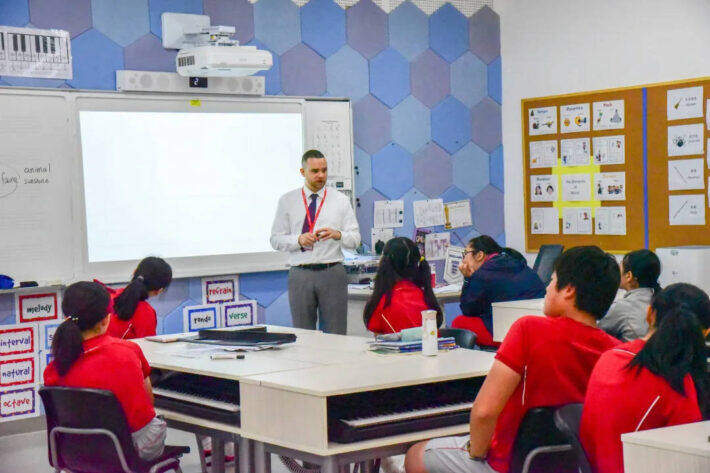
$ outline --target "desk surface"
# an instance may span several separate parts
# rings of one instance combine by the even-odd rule
[[[510,301],[498,302],[492,303],[492,309],[501,308],[505,308],[526,309],[533,310],[537,312],[542,310],[544,306],[544,297],[539,299],[530,299]]]
[[[625,443],[681,452],[710,458],[710,421],[694,423],[628,433],[621,436],[622,442]]]

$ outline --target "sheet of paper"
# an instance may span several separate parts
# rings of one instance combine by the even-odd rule
[[[668,126],[668,156],[679,156],[703,154],[704,138],[703,123],[672,126]]]
[[[530,168],[537,168],[552,167],[557,165],[558,155],[558,145],[557,140],[546,140],[542,141],[533,141],[529,143],[530,157]]]
[[[24,28],[5,26],[0,26],[0,36],[3,40],[0,49],[0,75],[40,78],[73,79],[73,74],[70,33],[64,30],[48,29]]]
[[[470,200],[465,200],[450,202],[444,204],[446,221],[445,222],[445,228],[449,229],[470,226],[472,225],[472,217],[470,204]]]
[[[579,166],[588,165],[590,162],[590,142],[589,138],[579,138],[577,139],[569,139],[561,140],[560,145],[561,164],[564,166]]]
[[[626,235],[626,208],[622,206],[617,207],[598,207],[595,211],[595,233],[600,235],[604,234],[611,235]]]
[[[530,200],[533,202],[549,202],[557,200],[557,194],[558,180],[556,175],[530,175],[531,183],[531,195]]]
[[[684,195],[669,195],[669,225],[705,225],[705,194],[688,194]]]
[[[566,105],[560,106],[560,129],[561,133],[581,132],[590,130],[589,103],[581,103],[583,104]]]
[[[704,189],[704,161],[701,157],[697,159],[668,160],[668,190],[681,190]]]
[[[698,118],[703,116],[703,86],[667,90],[667,120],[672,120],[692,118]]]
[[[533,108],[529,110],[529,135],[531,136],[557,133],[557,107],[555,106],[547,107]]]
[[[592,234],[592,225],[591,210],[590,208],[574,207],[563,208],[563,234]]]
[[[426,236],[433,232],[429,229],[421,228],[416,228],[414,234],[413,239],[419,250],[421,256],[425,257],[425,244]]]
[[[609,164],[623,164],[625,161],[625,135],[619,135],[617,136],[602,136],[593,138],[593,162],[598,165]]]
[[[404,200],[394,200],[390,201],[374,201],[374,228],[395,228],[403,226],[404,214]]]
[[[447,254],[447,250],[450,245],[450,233],[446,232],[440,233],[431,233],[426,235],[425,240],[425,251],[426,259],[430,261],[439,260],[444,260]]]
[[[604,201],[609,200],[626,200],[625,191],[625,172],[610,172],[606,173],[596,173],[594,176],[594,190],[596,199]]]
[[[531,209],[531,234],[559,234],[559,212],[557,208],[551,207],[536,207]]]
[[[591,176],[588,174],[566,174],[561,176],[562,184],[562,201],[589,201],[591,192]]]
[[[459,270],[459,266],[463,258],[463,252],[465,248],[457,246],[449,246],[447,250],[446,258],[445,262],[444,279],[448,284],[461,284],[463,281],[463,275]]]
[[[445,223],[444,207],[442,199],[432,199],[428,200],[413,201],[414,219],[414,223],[417,228],[436,226],[443,226]]]
[[[394,237],[394,230],[391,228],[371,228],[371,245],[370,250],[374,255],[377,242],[380,241],[384,244]]]
[[[617,100],[613,101],[593,102],[593,115],[592,117],[594,130],[619,129],[623,129],[625,126],[625,107],[624,100]]]

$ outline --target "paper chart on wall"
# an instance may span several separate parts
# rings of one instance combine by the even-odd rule
[[[529,143],[530,157],[530,168],[537,168],[552,167],[557,165],[558,155],[558,145],[557,140],[546,140],[542,141],[532,141]]]
[[[667,120],[672,120],[692,118],[698,118],[703,116],[703,86],[667,90]]]
[[[618,207],[598,207],[595,211],[595,233],[602,235],[627,235],[626,224],[626,208],[622,206]]]
[[[579,166],[588,165],[590,162],[590,142],[589,138],[579,138],[577,139],[569,139],[561,140],[560,145],[561,164],[564,166]]]
[[[443,200],[441,199],[432,199],[428,200],[413,201],[414,220],[415,226],[419,228],[443,225],[445,224],[445,220]]]
[[[459,270],[459,266],[463,258],[463,254],[464,248],[457,246],[449,246],[447,250],[444,273],[444,280],[449,284],[460,284],[463,280],[463,275]]]
[[[447,229],[464,227],[472,225],[472,217],[470,204],[470,200],[465,200],[450,202],[444,204],[445,216],[446,217],[445,226]]]
[[[374,254],[377,242],[380,241],[385,244],[394,237],[394,230],[391,228],[371,228],[371,250]]]
[[[593,162],[598,165],[611,164],[623,164],[625,161],[625,135],[619,135],[617,136],[611,136],[593,137]]]
[[[679,156],[703,154],[704,135],[702,122],[697,124],[669,126],[667,135],[668,141],[668,156]]]
[[[701,157],[697,159],[668,160],[668,190],[681,190],[704,189],[704,161]]]
[[[557,194],[558,180],[556,175],[530,175],[531,183],[531,193],[530,200],[533,202],[551,202],[557,200]]]
[[[529,111],[529,135],[531,136],[557,133],[557,106],[550,106],[552,107],[531,108]]]
[[[390,201],[374,201],[374,228],[394,228],[403,226],[404,214],[404,200],[394,200]]]
[[[535,207],[530,209],[531,211],[531,234],[559,234],[559,212],[557,208],[551,207]]]
[[[425,236],[425,251],[426,259],[430,261],[437,260],[444,260],[447,254],[447,250],[450,245],[450,233],[446,232],[440,233],[430,233]]]
[[[592,226],[591,209],[587,207],[586,208],[578,207],[568,207],[563,209],[563,234],[592,234]]]
[[[705,225],[705,194],[688,194],[684,195],[669,195],[669,225]]]
[[[567,174],[561,176],[562,186],[562,201],[589,201],[591,193],[591,176],[588,174]]]
[[[625,127],[625,119],[624,100],[616,100],[612,101],[594,102],[593,107],[593,130],[622,129]]]
[[[566,105],[560,106],[560,129],[561,133],[567,133],[589,131],[590,129],[589,103],[581,103],[583,104]]]
[[[625,193],[625,172],[610,172],[606,173],[596,173],[594,176],[594,190],[596,199],[604,201],[611,200],[626,200]]]

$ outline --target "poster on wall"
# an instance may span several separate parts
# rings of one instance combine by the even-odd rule
[[[668,190],[683,190],[704,189],[704,161],[702,158],[694,159],[668,160]]]
[[[531,209],[531,234],[559,234],[559,212],[557,208],[551,207],[536,207]]]
[[[560,141],[560,148],[561,164],[564,166],[582,166],[590,164],[590,138],[579,138],[577,139],[566,139]]]
[[[222,305],[222,317],[221,326],[225,327],[229,327],[247,325],[252,325],[256,322],[257,310],[257,303],[253,300],[241,300],[238,302]]]
[[[669,195],[669,225],[705,225],[705,194],[689,194],[685,195]]]
[[[601,235],[626,235],[626,208],[622,206],[618,207],[598,207],[595,211],[595,233]]]
[[[532,136],[557,133],[557,106],[551,106],[549,107],[531,108],[528,113],[529,135]]]
[[[529,143],[530,157],[530,168],[538,168],[553,167],[557,165],[558,155],[558,145],[557,140],[547,140],[543,141],[532,141]]]
[[[463,281],[463,275],[459,270],[459,266],[462,261],[465,248],[457,246],[448,246],[445,263],[444,280],[449,284],[461,284]]]
[[[4,422],[17,420],[39,416],[40,412],[39,401],[37,391],[35,386],[22,386],[0,390],[0,422]]]
[[[18,323],[26,323],[46,321],[59,319],[60,312],[61,300],[57,291],[49,292],[26,294],[15,294],[15,306]]]
[[[588,174],[567,174],[561,176],[562,186],[562,201],[589,201],[591,193],[591,176]]]
[[[667,121],[682,119],[695,118],[699,118],[703,116],[703,86],[667,90]]]
[[[566,105],[560,106],[560,129],[561,133],[568,133],[590,131],[589,103],[584,103],[582,104]]]
[[[202,278],[201,287],[202,285],[202,300],[203,304],[225,303],[237,301],[239,292],[237,275],[221,276]]]
[[[592,226],[591,209],[587,207],[567,207],[563,209],[563,234],[592,234]]]
[[[621,129],[625,128],[625,119],[624,100],[616,100],[612,101],[593,102],[593,115],[592,117],[594,130]]]
[[[595,199],[603,201],[612,200],[625,200],[625,172],[609,172],[607,173],[596,173],[594,176]]]
[[[625,162],[625,135],[619,135],[615,136],[609,136],[593,137],[593,163],[597,165],[622,164]]]
[[[531,183],[531,193],[530,200],[533,202],[551,202],[557,200],[557,186],[558,180],[556,175],[530,175]]]
[[[668,156],[680,156],[702,154],[704,153],[703,144],[704,146],[704,132],[702,122],[697,124],[669,126],[667,135],[668,139]]]
[[[13,355],[27,354],[36,352],[38,348],[37,333],[37,324],[15,324],[13,325],[4,325],[0,326],[0,358]]]

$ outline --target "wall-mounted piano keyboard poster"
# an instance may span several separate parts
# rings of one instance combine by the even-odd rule
[[[523,142],[526,249],[534,253],[543,244],[563,244],[567,247],[594,244],[612,252],[622,253],[644,246],[643,95],[641,89],[620,89],[527,99],[522,99],[522,118]]]
[[[0,26],[0,76],[14,76],[40,78],[73,79],[73,74],[70,35],[68,31],[60,30],[49,30],[30,28],[21,28],[5,26]]]

